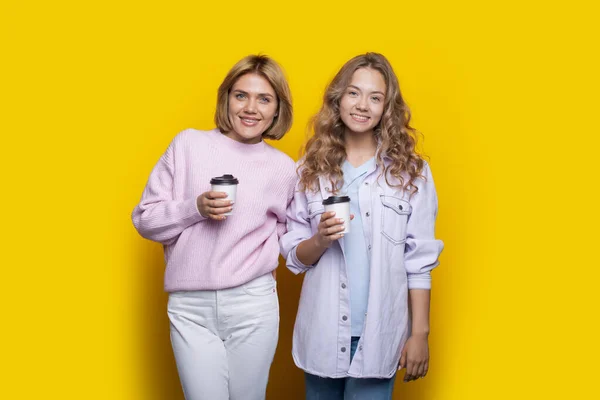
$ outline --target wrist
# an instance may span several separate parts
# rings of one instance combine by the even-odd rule
[[[195,200],[196,207],[199,213],[201,214],[200,201],[202,195],[198,195]]]
[[[196,197],[195,205],[196,203],[196,208],[198,212],[202,217],[207,218],[202,212],[201,202],[202,196],[203,195],[200,195]]]
[[[411,336],[417,337],[421,337],[427,339],[429,335],[429,329],[413,329],[411,333]]]
[[[316,249],[317,250],[322,253],[326,250],[327,250],[327,246],[320,241],[319,234],[315,234],[313,237],[313,243]]]

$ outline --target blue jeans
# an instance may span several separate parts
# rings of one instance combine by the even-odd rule
[[[388,379],[366,378],[322,378],[305,372],[306,400],[391,400],[392,398],[395,375]],[[360,337],[352,337],[351,342],[351,358],[353,358]]]

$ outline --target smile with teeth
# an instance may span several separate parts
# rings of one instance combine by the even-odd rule
[[[260,120],[255,118],[249,117],[244,117],[240,116],[240,117],[242,124],[246,125],[247,126],[254,126],[260,122]]]
[[[369,120],[369,117],[357,114],[351,114],[352,117],[355,121],[360,122],[365,122]]]

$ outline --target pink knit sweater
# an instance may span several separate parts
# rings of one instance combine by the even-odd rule
[[[290,157],[262,141],[257,144],[242,144],[222,134],[218,130],[204,131],[189,129],[177,135],[152,171],[139,204],[132,213],[132,220],[137,230],[143,237],[163,244],[167,266],[165,273],[165,290],[169,292],[183,290],[212,290],[238,286],[277,268],[279,251],[278,239],[285,231],[286,208],[292,199],[296,180],[295,163]],[[223,221],[215,221],[201,216],[196,205],[196,197],[211,189],[210,178],[232,173],[239,181],[233,214]]]

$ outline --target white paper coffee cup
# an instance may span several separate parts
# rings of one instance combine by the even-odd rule
[[[326,212],[334,211],[336,213],[334,218],[342,218],[344,221],[344,229],[341,233],[350,233],[350,198],[347,196],[331,196],[322,202]]]
[[[227,193],[227,197],[226,200],[230,200],[235,203],[236,200],[237,186],[239,182],[237,178],[233,177],[233,175],[225,174],[224,176],[212,178],[210,182],[212,191],[223,192]],[[222,215],[228,216],[233,214],[233,210],[229,212]]]

